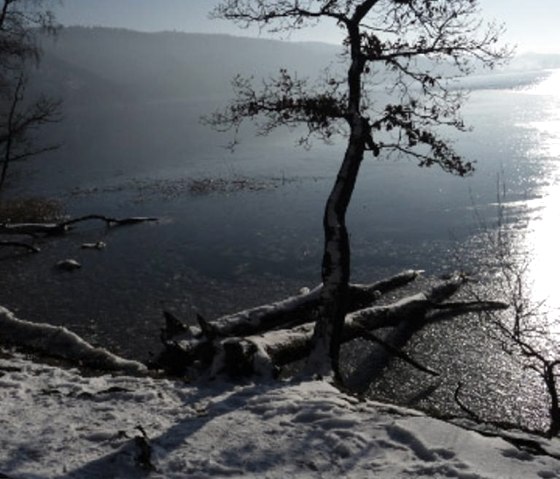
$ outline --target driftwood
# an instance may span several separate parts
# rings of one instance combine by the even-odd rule
[[[157,221],[157,218],[147,217],[114,218],[101,215],[92,214],[72,219],[57,223],[0,223],[0,236],[27,236],[33,238],[64,235],[73,229],[74,225],[78,223],[93,220],[103,221],[108,228],[119,226],[131,225],[140,223]],[[40,249],[35,245],[20,241],[6,240],[0,240],[0,247],[8,247],[24,249],[30,253],[39,253]],[[105,243],[101,242],[93,243],[84,243],[81,248],[100,249],[105,248]]]
[[[304,358],[310,351],[321,287],[277,303],[256,308],[220,318],[212,323],[198,316],[199,328],[186,326],[166,312],[167,325],[162,334],[165,349],[155,364],[177,374],[194,373],[208,373],[214,375],[224,372],[235,376],[257,374],[268,376],[275,376],[282,366]],[[499,302],[444,302],[457,292],[466,279],[461,276],[456,276],[425,291],[385,305],[373,305],[383,294],[410,283],[419,275],[419,271],[408,271],[371,285],[352,285],[343,334],[344,343],[359,337],[377,343],[389,353],[430,374],[435,373],[371,332],[376,330],[399,327],[406,324],[412,325],[412,329],[421,327],[429,322],[444,320],[454,316],[474,311],[504,309],[508,306]]]
[[[157,218],[149,217],[134,217],[118,219],[102,215],[92,214],[56,223],[0,223],[0,235],[26,235],[35,237],[40,236],[60,235],[65,234],[72,229],[73,225],[82,222],[93,220],[104,221],[107,227],[111,227],[129,225],[147,222],[157,221]]]

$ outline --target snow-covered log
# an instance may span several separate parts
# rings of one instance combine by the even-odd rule
[[[427,291],[403,298],[390,305],[382,306],[373,306],[356,311],[347,315],[345,321],[346,325],[346,329],[361,328],[369,330],[395,326],[396,322],[418,318],[423,318],[429,309],[449,298],[458,291],[465,280],[461,275],[437,285]]]
[[[424,270],[406,270],[398,274],[381,280],[371,284],[350,284],[348,293],[350,308],[349,312],[364,308],[365,307],[371,305],[372,301],[379,296],[403,287],[412,282],[422,274]]]
[[[312,314],[318,307],[322,289],[321,284],[314,289],[278,302],[246,310],[219,318],[211,323],[211,327],[215,335],[225,337],[255,334],[277,328],[296,326],[313,320]],[[350,285],[348,311],[354,311],[372,303],[383,294],[401,287],[415,280],[423,272],[416,270],[408,270],[396,275],[371,284],[364,285],[358,284]]]
[[[139,362],[125,359],[111,353],[105,349],[94,347],[74,333],[63,327],[42,323],[35,323],[19,319],[7,309],[0,307],[0,340],[4,343],[30,348],[34,351],[69,360],[77,364],[104,370],[119,371],[136,374],[147,372],[146,366]]]
[[[281,301],[253,308],[219,318],[211,323],[214,331],[220,336],[240,336],[257,333],[282,326],[287,326],[293,324],[297,324],[298,320],[303,323],[309,321],[310,312],[317,307],[319,300],[322,286],[320,285],[311,290],[308,290],[299,295],[293,296]]]
[[[310,352],[314,327],[311,321],[291,328],[277,329],[257,334],[225,338],[216,337],[212,340],[194,336],[182,341],[168,343],[169,351],[173,351],[173,361],[184,361],[184,367],[194,364],[210,366],[211,375],[224,371],[233,375],[261,374],[273,376],[279,367],[303,358]],[[427,291],[407,297],[390,304],[381,306],[373,306],[349,313],[345,317],[342,341],[346,342],[359,337],[364,337],[365,332],[383,328],[395,327],[409,322],[415,328],[419,328],[428,321],[443,319],[454,313],[459,314],[475,311],[507,308],[507,304],[496,302],[465,302],[443,303],[458,290],[465,280],[461,277],[456,277],[439,284]],[[439,314],[428,317],[428,313],[435,310]]]
[[[317,312],[322,286],[320,285],[314,289],[275,303],[260,306],[222,317],[210,323],[197,314],[200,328],[189,327],[183,324],[169,312],[163,312],[167,323],[162,331],[162,341],[165,348],[155,362],[155,367],[163,367],[172,374],[182,374],[194,364],[206,363],[214,358],[216,338],[241,337],[282,328],[297,328],[293,331],[298,332],[298,326],[314,322]],[[357,284],[350,285],[349,296],[349,310],[353,311],[374,302],[384,294],[404,286],[415,280],[423,271],[407,270],[398,274],[367,285]]]
[[[0,234],[5,235],[27,235],[31,236],[50,235],[56,235],[65,233],[68,229],[61,223],[4,223],[0,225]]]

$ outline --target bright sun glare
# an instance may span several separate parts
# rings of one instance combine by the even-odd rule
[[[531,261],[528,273],[533,300],[537,302],[544,301],[543,310],[548,313],[549,320],[557,322],[560,317],[560,292],[558,286],[558,272],[560,264],[560,245],[559,241],[560,233],[560,70],[556,70],[545,80],[526,92],[530,94],[546,96],[548,103],[540,121],[533,122],[529,125],[539,134],[539,149],[534,153],[546,159],[549,170],[540,194],[538,213],[531,219],[526,240],[526,249],[531,252]],[[560,333],[560,326],[553,327],[555,332]]]

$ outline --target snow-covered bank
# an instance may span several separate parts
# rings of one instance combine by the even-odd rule
[[[246,477],[265,478],[314,477],[399,478],[403,477],[480,479],[485,478],[560,478],[560,461],[548,456],[534,456],[499,438],[490,438],[414,412],[369,401],[361,402],[322,382],[233,385],[217,381],[196,387],[184,383],[143,377],[111,376],[83,377],[78,372],[35,363],[18,354],[6,353],[0,361],[0,477],[23,478],[175,478]],[[558,441],[540,441],[546,447],[560,452]]]

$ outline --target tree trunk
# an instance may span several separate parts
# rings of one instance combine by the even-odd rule
[[[346,118],[350,128],[350,134],[345,155],[334,185],[326,204],[323,221],[325,239],[322,266],[323,289],[321,296],[321,306],[314,333],[312,351],[308,359],[307,368],[308,373],[324,376],[334,376],[334,380],[340,380],[338,363],[350,276],[350,245],[345,220],[347,210],[355,185],[359,170],[370,134],[368,120],[361,115],[362,91],[362,76],[366,62],[361,50],[360,21],[369,8],[363,11],[356,11],[355,17],[346,24],[350,49],[351,61],[347,76],[348,90],[348,106]]]
[[[313,348],[308,360],[308,372],[324,376],[334,375],[338,379],[338,363],[342,332],[347,306],[348,287],[350,279],[350,248],[348,234],[345,222],[346,213],[352,194],[363,157],[365,147],[362,118],[358,117],[355,121],[345,156],[333,188],[326,204],[323,221],[325,240],[322,268],[323,288],[321,292],[321,303],[314,333]]]
[[[12,159],[12,152],[15,133],[14,130],[14,123],[18,106],[22,99],[22,90],[24,89],[25,81],[22,73],[19,77],[13,94],[7,119],[7,130],[4,148],[4,155],[2,168],[0,174],[0,191],[2,188],[6,180],[9,165]]]

